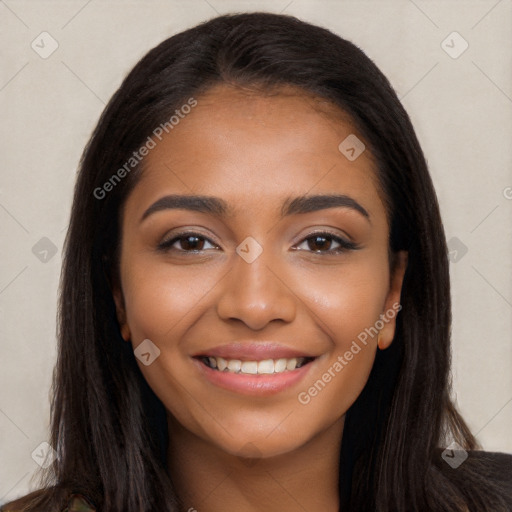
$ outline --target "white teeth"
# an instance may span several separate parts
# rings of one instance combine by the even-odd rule
[[[255,361],[244,361],[241,365],[241,373],[252,374],[257,374],[258,372],[258,363]]]
[[[296,358],[292,358],[292,359],[287,360],[287,364],[286,366],[287,370],[291,371],[295,369],[297,365],[297,360]]]
[[[281,359],[276,360],[274,364],[274,372],[278,373],[283,372],[286,368],[287,364],[287,360],[285,358],[281,358]]]
[[[229,360],[228,363],[227,367],[230,371],[235,372],[239,372],[241,369],[242,364],[240,360]]]
[[[281,373],[285,371],[292,371],[303,366],[307,358],[292,358],[290,359],[282,358],[274,360],[270,359],[258,361],[243,361],[235,359],[227,360],[221,357],[215,357],[209,356],[202,359],[210,368],[233,373],[238,373],[254,375],[259,374],[268,374]]]
[[[258,373],[261,374],[270,374],[274,373],[274,361],[271,359],[267,360],[259,361],[258,366]]]

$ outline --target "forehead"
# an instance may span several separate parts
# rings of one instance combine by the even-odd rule
[[[228,203],[257,206],[264,199],[279,201],[282,197],[338,192],[355,194],[369,203],[380,202],[373,158],[367,149],[351,162],[339,149],[340,143],[350,137],[363,138],[353,125],[348,115],[330,102],[293,87],[282,87],[264,93],[223,84],[214,87],[196,98],[198,104],[171,129],[145,158],[141,179],[133,192],[142,203],[154,199],[166,189],[184,193],[200,193],[224,197]]]

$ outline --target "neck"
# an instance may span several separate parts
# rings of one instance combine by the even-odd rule
[[[326,430],[292,452],[265,458],[246,459],[228,453],[185,429],[169,415],[169,438],[168,461],[170,475],[185,512],[223,512],[227,509],[242,512],[255,512],[263,510],[267,512],[318,510],[325,512],[339,512],[339,457],[344,417]]]

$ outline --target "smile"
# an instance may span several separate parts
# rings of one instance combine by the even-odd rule
[[[241,359],[202,354],[191,359],[202,377],[210,384],[236,394],[243,395],[265,397],[290,390],[299,385],[318,363],[318,357],[282,357],[283,353],[275,359],[256,359],[254,354],[250,359]]]
[[[293,371],[302,367],[315,359],[311,357],[268,359],[258,361],[254,360],[226,359],[222,357],[204,356],[200,360],[208,367],[219,372],[227,372],[237,374],[255,375],[270,374],[276,374]]]

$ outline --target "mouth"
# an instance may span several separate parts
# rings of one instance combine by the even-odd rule
[[[217,356],[198,356],[197,359],[203,364],[212,370],[219,372],[244,375],[269,375],[293,372],[305,366],[313,361],[316,357],[299,357],[256,360],[228,359]]]
[[[307,377],[319,357],[310,357],[302,356],[290,357],[296,354],[284,354],[280,352],[274,360],[267,357],[263,359],[263,354],[230,354],[231,357],[226,356],[204,354],[196,355],[192,359],[200,375],[211,385],[239,395],[246,395],[254,397],[266,397],[294,389]]]

